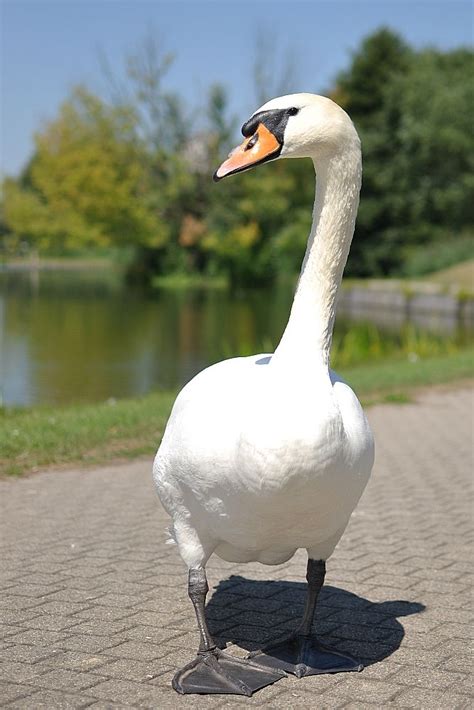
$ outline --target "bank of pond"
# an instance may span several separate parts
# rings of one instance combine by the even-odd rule
[[[67,405],[0,408],[0,475],[20,475],[40,470],[46,467],[59,467],[73,464],[90,465],[143,456],[151,458],[158,446],[177,391],[156,391],[140,397],[121,399],[110,398],[103,402]],[[466,347],[450,354],[416,358],[389,359],[341,369],[341,373],[356,391],[366,408],[373,404],[389,402],[403,404],[416,399],[418,388],[429,385],[471,386],[474,357],[474,347]]]
[[[0,306],[3,323],[1,386],[3,407],[88,403],[142,396],[157,390],[175,391],[207,365],[227,357],[274,351],[286,323],[293,295],[294,283],[292,279],[268,289],[231,292],[224,288],[161,288],[148,292],[127,286],[119,271],[96,268],[13,270],[0,273]],[[386,362],[415,364],[428,358],[445,358],[464,352],[471,341],[472,300],[445,287],[435,290],[429,288],[416,292],[391,282],[367,285],[355,283],[347,285],[341,296],[332,350],[332,366],[339,370],[382,364]]]

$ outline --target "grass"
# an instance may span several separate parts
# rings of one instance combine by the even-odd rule
[[[407,359],[411,361],[436,356],[450,355],[460,350],[467,337],[459,334],[452,336],[438,334],[422,330],[410,323],[405,324],[393,332],[384,332],[372,322],[350,323],[344,328],[336,329],[334,334],[331,355],[332,366],[337,370],[359,365],[397,359]]]
[[[426,280],[432,282],[448,286],[455,286],[465,291],[470,293],[474,292],[474,259],[472,259],[430,274],[425,277]]]
[[[0,265],[8,270],[18,268],[30,269],[63,270],[111,269],[120,266],[126,266],[131,260],[133,252],[130,248],[123,247],[112,248],[95,248],[78,250],[68,254],[40,254],[32,252],[22,256],[0,255]]]
[[[404,402],[409,401],[414,390],[421,387],[444,384],[471,379],[474,374],[474,347],[469,347],[447,355],[410,359],[382,361],[372,365],[362,365],[342,370],[341,373],[357,393],[365,406],[379,402]]]
[[[153,454],[159,442],[176,393],[162,392],[139,398],[96,404],[61,407],[37,407],[29,409],[0,410],[0,473],[7,475],[20,475],[47,467],[71,464],[92,465],[118,459]],[[341,373],[359,395],[365,405],[381,402],[403,403],[409,401],[414,388],[462,380],[473,376],[474,348],[468,348],[451,354],[416,359],[390,360],[341,369]]]
[[[151,284],[152,288],[157,289],[183,290],[190,289],[213,289],[224,290],[228,288],[228,278],[224,275],[218,275],[212,276],[200,274],[190,274],[178,272],[166,275],[153,277]]]
[[[152,452],[160,438],[174,399],[174,393],[154,393],[142,398],[121,400],[95,404],[81,404],[63,407],[34,407],[30,409],[3,410],[0,420],[0,473],[16,475],[53,465],[78,463],[83,464],[94,464],[117,458],[138,456]]]
[[[371,367],[378,362],[407,360],[414,362],[421,358],[428,358],[454,354],[473,342],[468,333],[456,333],[452,335],[445,335],[420,329],[411,323],[405,324],[393,331],[384,331],[373,322],[350,322],[340,318],[333,336],[331,352],[331,365],[337,371],[343,372],[350,368],[369,363]],[[272,353],[279,342],[264,337],[258,344],[257,349],[253,341],[241,340],[238,345],[238,354],[242,356],[251,355],[256,352]],[[235,344],[224,342],[217,356],[220,360],[236,355]]]

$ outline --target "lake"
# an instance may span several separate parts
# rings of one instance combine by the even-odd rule
[[[268,290],[248,291],[232,295],[222,290],[164,290],[148,295],[126,286],[117,271],[90,269],[92,270],[10,271],[0,273],[1,373],[0,384],[3,404],[7,406],[95,401],[145,394],[152,390],[177,388],[206,366],[221,359],[235,355],[272,350],[278,342],[287,320],[292,298],[292,285],[284,285]],[[377,328],[383,339],[401,328],[400,318],[381,318],[379,313]],[[365,327],[338,316],[336,334]]]

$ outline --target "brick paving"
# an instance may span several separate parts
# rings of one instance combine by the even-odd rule
[[[462,389],[425,391],[414,404],[377,406],[368,411],[377,440],[377,460],[374,475],[328,567],[327,584],[321,596],[317,625],[325,642],[366,662],[363,673],[285,679],[248,698],[233,696],[178,696],[169,686],[174,669],[193,657],[197,642],[193,611],[186,595],[185,572],[174,546],[165,545],[166,516],[159,505],[152,486],[149,460],[96,469],[46,472],[25,479],[0,481],[1,511],[1,577],[0,704],[9,708],[236,708],[241,704],[277,708],[424,708],[449,710],[472,707],[469,638],[472,632],[470,600],[472,524],[470,503],[472,460],[472,392]],[[301,552],[287,564],[276,567],[228,564],[212,557],[208,569],[212,591],[208,606],[212,629],[222,644],[233,644],[231,651],[239,655],[293,628],[303,606],[305,559]]]

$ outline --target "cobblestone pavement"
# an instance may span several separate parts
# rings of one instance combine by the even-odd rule
[[[247,699],[237,696],[178,696],[169,686],[174,669],[194,656],[197,640],[193,611],[186,595],[184,568],[174,547],[165,545],[166,517],[153,493],[149,460],[90,470],[51,471],[20,480],[0,481],[1,508],[2,576],[1,704],[10,708],[122,708],[134,706],[154,708],[229,708],[258,705],[268,708],[423,708],[448,710],[471,707],[468,638],[472,629],[469,602],[472,572],[468,546],[472,532],[469,497],[472,465],[472,394],[465,389],[426,392],[414,404],[378,406],[368,412],[378,441],[375,473],[328,567],[327,584],[322,593],[317,624],[325,643],[361,658],[367,665],[363,673],[303,678],[288,677]],[[302,553],[283,566],[235,565],[211,559],[208,569],[213,592],[208,607],[212,628],[222,643],[235,643],[231,651],[240,654],[293,628],[303,606],[305,558]]]

